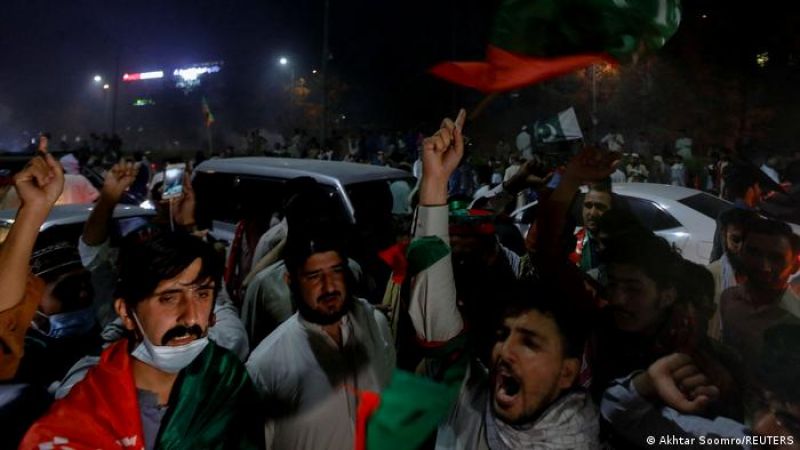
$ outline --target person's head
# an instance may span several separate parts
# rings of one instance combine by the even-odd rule
[[[640,157],[638,153],[632,153],[631,156],[631,161],[633,165],[639,165],[640,163]]]
[[[581,367],[581,359],[588,328],[581,315],[566,308],[562,292],[557,288],[544,283],[515,282],[509,292],[509,298],[497,328],[491,355],[491,406],[494,416],[507,423],[517,425],[533,422],[542,412],[565,392],[573,387]]]
[[[140,343],[146,338],[147,345],[177,347],[187,345],[206,336],[215,319],[213,310],[216,294],[220,290],[223,265],[222,257],[217,254],[211,245],[190,234],[174,232],[161,232],[145,242],[132,236],[125,239],[120,249],[120,270],[115,295],[115,309],[123,322],[123,326],[133,334],[135,343]]]
[[[33,274],[41,278],[46,284],[35,316],[32,321],[32,326],[45,335],[55,338],[60,338],[84,335],[93,328],[96,322],[94,308],[92,307],[94,292],[90,273],[82,266],[77,247],[70,242],[58,242],[35,251],[31,258],[31,269]]]
[[[301,316],[310,322],[322,325],[328,325],[338,322],[352,307],[351,289],[353,282],[341,236],[337,236],[334,230],[307,230],[295,228],[290,228],[284,253],[284,259],[287,270],[287,282],[293,295],[295,303]]]
[[[610,307],[616,328],[622,331],[649,334],[654,332],[667,316],[670,309],[677,300],[677,286],[679,278],[679,258],[665,240],[650,233],[631,240],[618,240],[606,248],[603,254],[603,259],[608,269],[608,292]]]
[[[748,206],[752,207],[756,205],[760,199],[761,192],[756,171],[751,166],[738,165],[727,168],[725,174],[725,198],[731,201],[740,200],[744,201]]]
[[[724,251],[733,262],[738,263],[743,242],[746,224],[759,218],[755,212],[739,208],[732,208],[722,213],[719,217],[720,231]]]
[[[690,305],[698,319],[698,323],[702,329],[704,334],[707,329],[707,325],[715,310],[714,300],[715,288],[715,284],[713,276],[709,270],[704,266],[684,259],[679,259],[679,276],[680,283],[676,283],[677,289],[677,295],[681,302]]]
[[[600,217],[597,221],[597,229],[595,234],[595,238],[598,252],[601,257],[607,247],[617,241],[625,241],[636,240],[640,236],[648,235],[649,231],[642,225],[637,217],[626,208],[612,208]]]
[[[597,222],[607,211],[611,209],[612,203],[612,199],[611,186],[610,182],[596,183],[591,185],[583,200],[582,213],[583,224],[591,233],[595,233],[597,229]]]
[[[800,376],[800,355],[797,350],[800,346],[800,326],[793,324],[781,324],[768,329],[764,334],[764,344],[757,368],[757,379],[760,389],[760,403],[755,411],[752,423],[753,432],[759,436],[793,437],[793,443],[771,447],[781,449],[800,448],[800,391],[797,381]]]
[[[785,289],[791,275],[800,269],[800,262],[797,257],[800,252],[800,237],[794,234],[789,226],[785,223],[767,219],[758,218],[747,223],[744,232],[744,240],[740,256],[743,269],[747,277],[748,284],[761,290],[778,291]]]

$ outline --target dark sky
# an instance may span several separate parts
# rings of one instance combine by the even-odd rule
[[[221,60],[225,62],[214,92],[226,98],[214,113],[220,119],[227,116],[230,129],[246,129],[270,120],[270,103],[278,100],[273,94],[283,75],[275,62],[280,53],[290,56],[299,77],[320,65],[323,0],[137,1],[82,0],[65,2],[37,0],[6,0],[0,18],[0,148],[19,138],[23,131],[35,132],[44,128],[71,134],[106,128],[109,98],[90,80],[96,72],[111,77],[119,57],[121,72],[167,69],[195,63]],[[434,80],[424,70],[436,62],[450,58],[467,59],[481,56],[494,2],[489,0],[413,0],[401,2],[351,0],[331,2],[330,40],[332,76],[346,82],[354,117],[378,126],[408,125],[416,121],[425,122],[460,104],[478,101],[481,96]],[[783,47],[787,55],[798,47],[794,29],[796,12],[777,0],[754,2],[684,1],[684,28],[665,51],[681,56],[682,52],[701,51],[708,64],[738,64],[740,56],[758,47]],[[120,112],[120,127],[136,121]],[[709,13],[706,23],[699,20],[700,13]]]

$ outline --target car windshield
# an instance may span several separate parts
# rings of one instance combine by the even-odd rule
[[[713,220],[716,220],[722,212],[733,207],[731,203],[705,193],[699,193],[679,200],[679,202],[700,213]]]

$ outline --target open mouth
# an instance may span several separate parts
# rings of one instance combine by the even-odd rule
[[[512,374],[505,372],[501,372],[496,375],[495,388],[495,403],[501,408],[506,408],[512,405],[519,393],[521,386],[519,379]]]

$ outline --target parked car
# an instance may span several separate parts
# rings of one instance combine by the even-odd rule
[[[408,191],[415,186],[415,180],[410,172],[386,167],[337,161],[262,157],[239,157],[235,158],[208,160],[198,165],[193,174],[193,186],[197,200],[197,221],[200,226],[208,229],[217,240],[232,242],[236,225],[243,217],[256,215],[262,221],[268,223],[273,214],[280,210],[285,197],[285,182],[298,177],[311,177],[322,185],[347,222],[357,225],[359,212],[364,213],[375,207],[375,199],[392,198],[392,183],[405,183]],[[394,205],[397,209],[410,211],[407,205]]]
[[[65,240],[73,241],[77,246],[78,239],[82,233],[84,225],[88,218],[93,208],[92,204],[55,205],[40,229],[35,248],[39,248]],[[116,239],[139,227],[149,221],[150,217],[156,215],[154,210],[128,205],[120,205],[115,208],[113,219],[113,224],[110,230],[112,239]],[[0,244],[4,241],[17,213],[16,209],[0,210]]]
[[[716,226],[716,219],[721,212],[733,207],[731,203],[704,192],[684,187],[645,183],[615,183],[612,188],[615,195],[640,221],[647,228],[666,239],[676,247],[686,259],[704,265],[709,263]],[[537,202],[533,202],[513,212],[512,216],[521,232],[526,233],[536,215]],[[578,205],[573,212],[580,225],[580,210]],[[790,224],[796,233],[800,230],[797,225]]]

